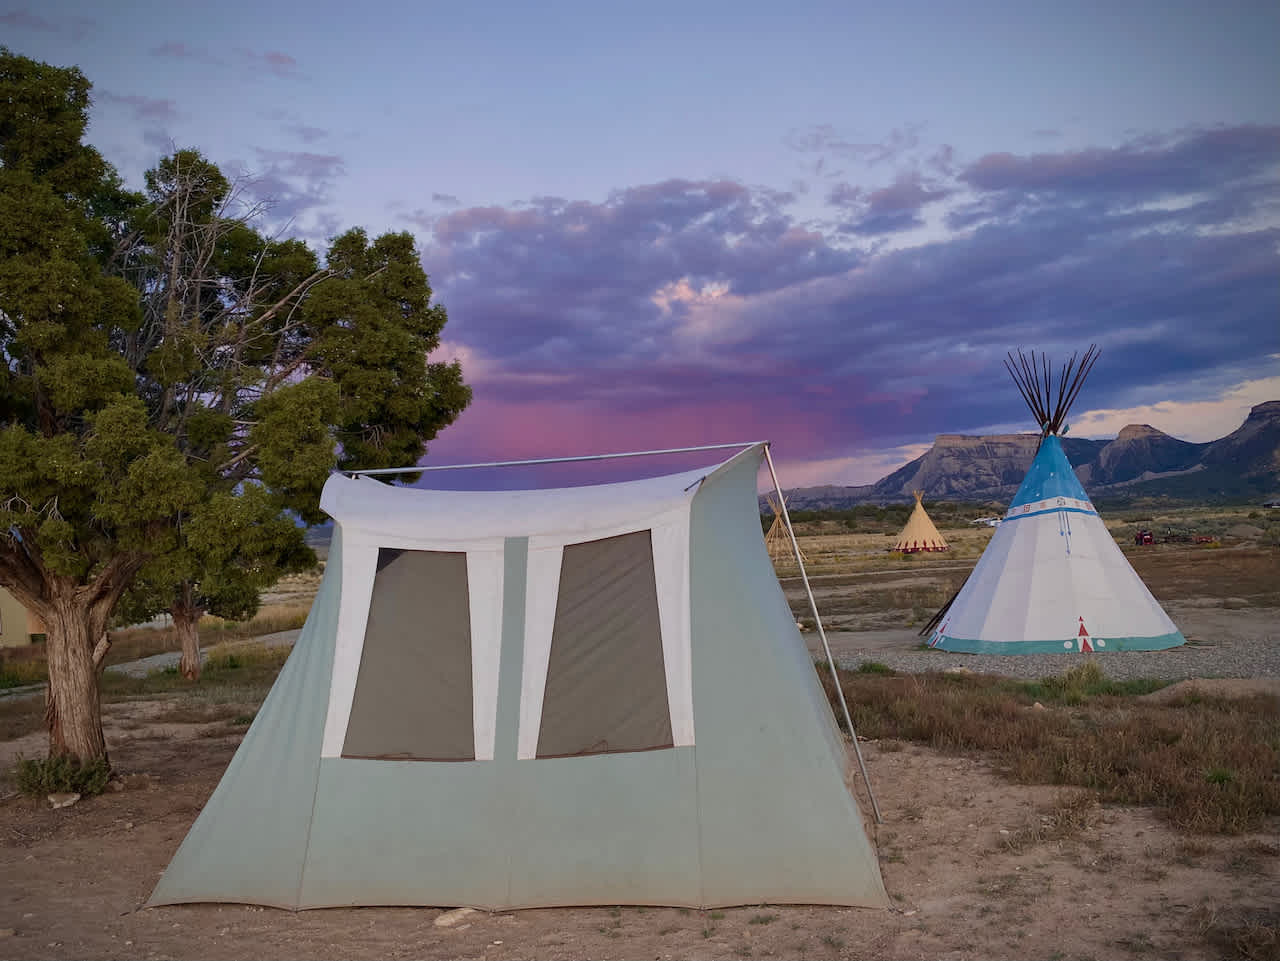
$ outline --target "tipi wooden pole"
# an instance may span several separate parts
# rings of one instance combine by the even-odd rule
[[[784,522],[790,537],[802,580],[822,643],[833,680],[855,751],[863,779],[868,791],[877,825],[882,824],[883,820],[869,777],[849,711],[832,652],[826,636],[796,538],[771,456],[769,446],[766,442],[764,452],[774,486],[778,496]]]

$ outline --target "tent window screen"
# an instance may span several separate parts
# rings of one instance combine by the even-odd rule
[[[466,553],[380,549],[360,665],[342,753],[344,757],[436,761],[475,760],[470,619]]]
[[[564,547],[537,751],[538,758],[649,750],[673,745],[650,531],[643,531]]]

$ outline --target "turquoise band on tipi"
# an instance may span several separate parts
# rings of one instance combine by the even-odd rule
[[[1043,439],[1040,449],[1010,505],[1010,511],[1024,505],[1059,497],[1088,502],[1088,496],[1072,468],[1057,436],[1049,435]]]

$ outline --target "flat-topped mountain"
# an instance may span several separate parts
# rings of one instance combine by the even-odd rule
[[[1280,491],[1280,400],[1255,405],[1240,428],[1219,440],[1199,444],[1180,440],[1145,424],[1128,425],[1111,441],[1061,437],[1063,449],[1085,488],[1093,496],[1169,496],[1188,499],[1263,496]],[[1039,441],[1037,434],[1007,434],[987,436],[940,434],[929,451],[873,484],[854,487],[826,486],[789,490],[788,505],[796,509],[840,509],[863,503],[910,501],[912,490],[924,490],[927,499],[1008,501],[1016,491],[1032,461]]]

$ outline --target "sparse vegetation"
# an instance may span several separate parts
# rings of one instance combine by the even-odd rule
[[[1095,792],[1102,802],[1152,806],[1180,830],[1231,834],[1259,829],[1269,817],[1280,814],[1280,784],[1273,775],[1280,761],[1280,708],[1274,698],[1179,698],[1163,703],[1140,702],[1129,694],[1151,688],[1110,681],[1089,661],[1063,679],[1028,684],[979,675],[889,676],[842,671],[855,727],[863,737],[914,741],[944,752],[982,756],[992,760],[1005,775],[1017,783],[1074,785]],[[1073,708],[1030,709],[1036,699]],[[830,697],[835,694],[829,676],[820,675]]]
[[[1027,825],[1002,838],[1005,849],[1018,853],[1031,846],[1051,842],[1059,842],[1077,837],[1097,823],[1099,813],[1097,797],[1091,793],[1077,793],[1062,797],[1039,814],[1032,817]]]
[[[1198,927],[1205,940],[1220,951],[1223,958],[1247,961],[1280,961],[1280,909],[1257,911],[1229,910],[1221,911],[1211,904],[1207,904],[1198,911]]]
[[[110,768],[104,758],[83,763],[64,755],[43,759],[20,759],[15,766],[15,779],[20,792],[31,797],[43,797],[52,793],[77,793],[83,796],[99,794],[104,790],[110,777]]]

